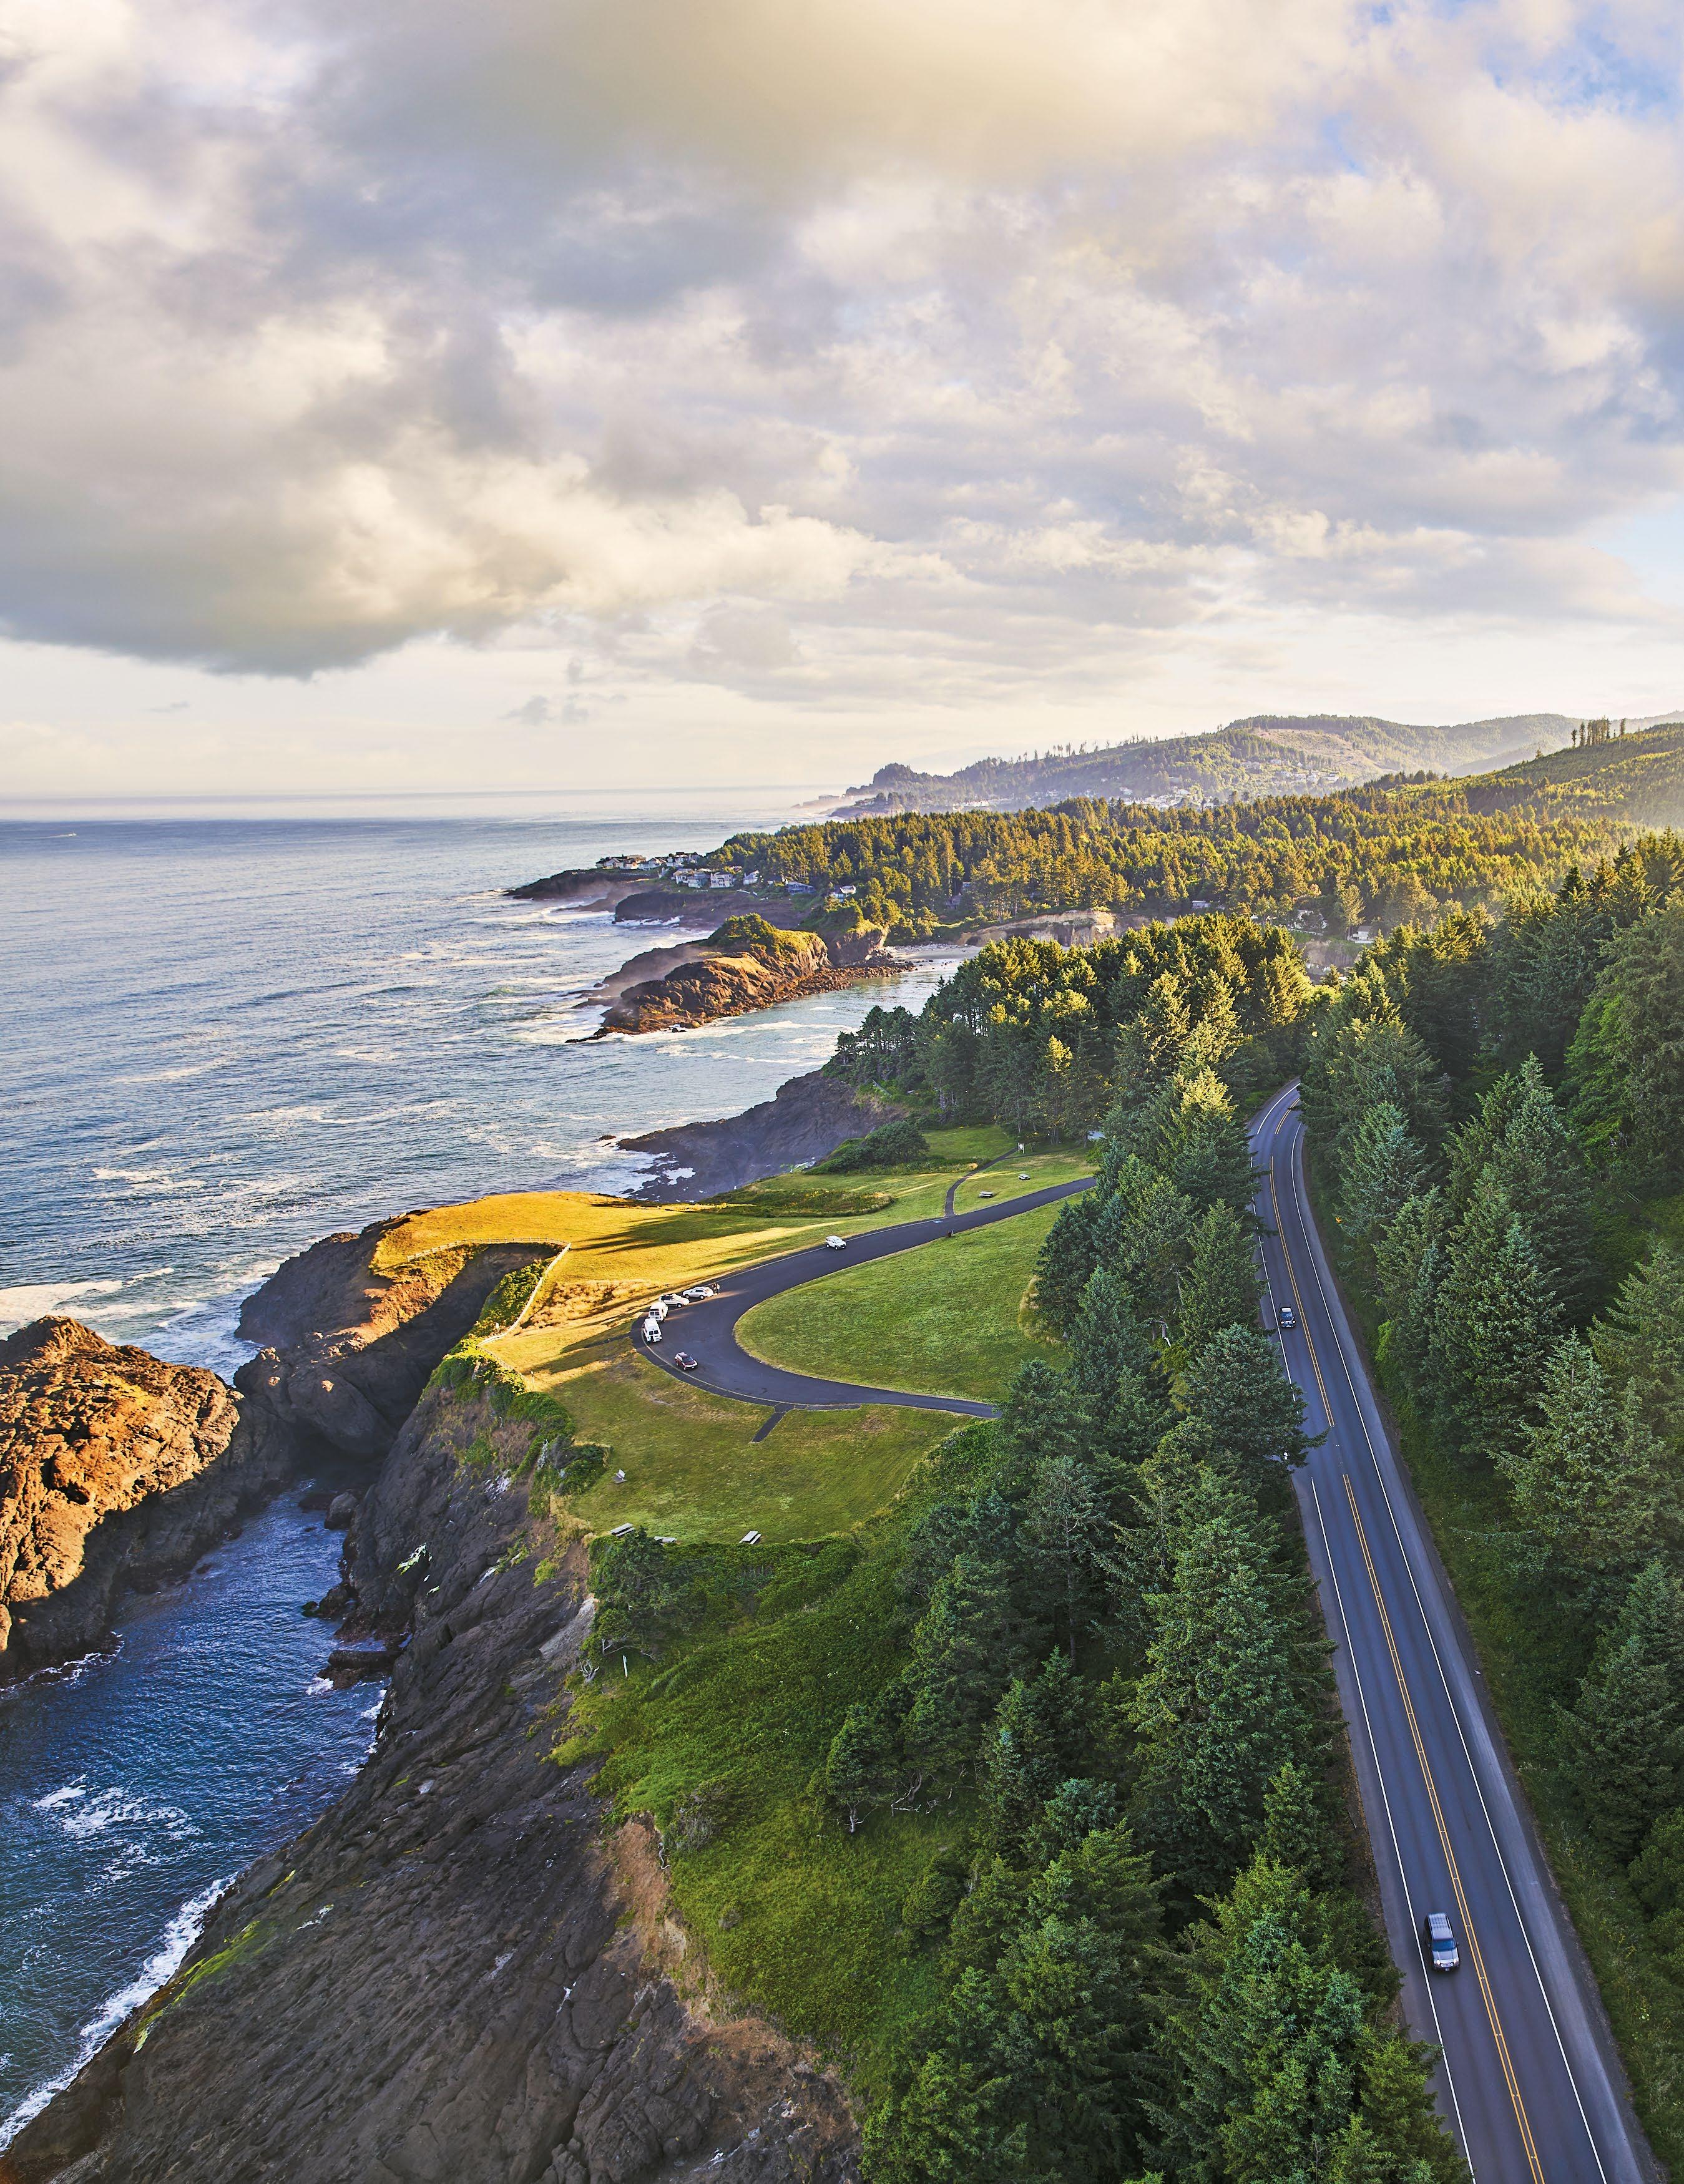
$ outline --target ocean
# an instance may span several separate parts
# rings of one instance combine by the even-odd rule
[[[0,1334],[47,1311],[73,1313],[108,1337],[229,1374],[248,1351],[233,1336],[240,1300],[284,1257],[321,1235],[404,1210],[518,1187],[628,1188],[646,1164],[614,1147],[617,1136],[739,1111],[823,1059],[876,1000],[921,1003],[946,964],[689,1033],[585,1043],[596,1019],[577,1000],[599,977],[666,933],[505,897],[508,885],[620,851],[712,847],[736,827],[781,824],[806,792],[698,792],[633,804],[605,795],[457,806],[218,808],[0,819],[8,1020],[0,1056]],[[185,1953],[219,1886],[329,1802],[368,1748],[372,1692],[328,1693],[315,1680],[327,1635],[297,1609],[331,1583],[340,1542],[287,1496],[210,1557],[208,1573],[122,1610],[116,1652],[0,1695],[0,2142]]]

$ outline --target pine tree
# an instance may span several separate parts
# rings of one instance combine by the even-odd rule
[[[1060,1654],[1054,1653],[1031,1680],[1015,1679],[1002,1698],[982,1746],[983,1806],[988,1819],[990,1844],[998,1852],[1014,1862],[1050,1799],[1065,1780],[1079,1774],[1085,1735],[1083,1685]]]
[[[1172,1078],[1149,1112],[1149,1128],[1140,1147],[1142,1158],[1163,1174],[1201,1211],[1219,1202],[1243,1215],[1258,1187],[1249,1139],[1227,1088],[1212,1068]]]
[[[1411,1135],[1402,1110],[1386,1101],[1370,1108],[1351,1133],[1340,1160],[1341,1219],[1347,1234],[1359,1244],[1370,1242],[1376,1231],[1392,1221],[1404,1203],[1425,1187],[1427,1164],[1424,1152]]]
[[[1073,1663],[1079,1636],[1087,1626],[1101,1586],[1100,1557],[1112,1530],[1104,1497],[1096,1484],[1090,1461],[1065,1450],[1044,1457],[1037,1468],[1025,1512],[1023,1531],[1028,1573],[1042,1585],[1049,1606],[1056,1602],[1070,1660]]]
[[[1330,1830],[1318,1793],[1316,1779],[1309,1769],[1290,1759],[1284,1761],[1264,1787],[1263,1825],[1257,1843],[1257,1854],[1272,1864],[1293,1869],[1313,1888],[1323,1887],[1331,1878]]]
[[[1386,1355],[1419,1387],[1428,1376],[1439,1288],[1445,1268],[1446,1215],[1441,1195],[1435,1190],[1410,1197],[1374,1243],[1376,1287],[1386,1318]]]
[[[1593,1830],[1620,1857],[1629,1858],[1659,1815],[1679,1802],[1684,1752],[1684,1586],[1659,1563],[1653,1563],[1634,1579],[1622,1610],[1582,1682],[1575,1707],[1559,1710],[1559,1730],[1563,1766]]]
[[[857,1702],[850,1706],[831,1745],[824,1771],[825,1796],[845,1814],[850,1834],[855,1832],[870,1810],[891,1800],[903,1776],[900,1757],[879,1708],[869,1702]]]
[[[1190,1255],[1196,1214],[1191,1201],[1164,1177],[1131,1156],[1118,1164],[1114,1187],[1103,1209],[1099,1232],[1101,1262],[1115,1273],[1132,1299],[1136,1316],[1149,1328],[1164,1333],[1177,1308],[1183,1273]]]
[[[1135,1312],[1129,1293],[1119,1277],[1109,1268],[1098,1268],[1082,1290],[1081,1306],[1069,1333],[1071,1379],[1092,1415],[1101,1414],[1109,1408],[1125,1375],[1145,1380],[1155,1373],[1157,1357]]]
[[[1675,1549],[1684,1538],[1684,1509],[1675,1465],[1642,1416],[1638,1389],[1630,1384],[1622,1401],[1585,1340],[1575,1334],[1556,1346],[1545,1366],[1538,1401],[1541,1422],[1524,1427],[1521,1446],[1499,1456],[1498,1468],[1508,1479],[1517,1521],[1542,1556],[1585,1576],[1603,1576],[1631,1570],[1660,1549]]]
[[[986,1941],[976,1934],[927,2051],[867,2121],[863,2167],[871,2184],[1063,2184],[1069,2177],[1121,2178],[1136,2166],[1151,2061],[1151,1997],[1163,1979],[1161,1915],[1148,1861],[1135,1851],[1124,1826],[1093,1832],[1035,1876],[982,1880],[998,1909]],[[955,1918],[956,1933],[967,1920],[974,1895]]]
[[[1313,1901],[1298,1874],[1259,1859],[1238,1877],[1230,1895],[1216,1907],[1216,1925],[1193,1969],[1191,1995],[1170,2019],[1170,2045],[1178,2078],[1174,2107],[1159,2113],[1174,2173],[1201,2184],[1272,2184],[1327,2176],[1356,2108],[1358,2073],[1366,2036],[1365,1998],[1357,1980],[1331,1960],[1318,1927]]]
[[[1054,1220],[1037,1256],[1032,1291],[1036,1310],[1055,1329],[1064,1332],[1075,1324],[1085,1286],[1096,1267],[1098,1255],[1098,1228],[1104,1202],[1097,1190],[1090,1190],[1067,1201]]]
[[[1275,1346],[1255,1326],[1229,1325],[1214,1334],[1176,1381],[1174,1397],[1183,1412],[1202,1417],[1210,1427],[1217,1442],[1231,1455],[1253,1492],[1265,1486],[1276,1463],[1302,1464],[1313,1444],[1305,1435],[1303,1395],[1283,1372]]]
[[[1175,1349],[1183,1371],[1198,1358],[1206,1346],[1225,1328],[1255,1323],[1260,1285],[1252,1245],[1236,1217],[1225,1204],[1211,1206],[1192,1228],[1189,1266],[1180,1285],[1179,1319]]]
[[[1520,1451],[1550,1352],[1561,1331],[1561,1316],[1547,1279],[1528,1235],[1499,1188],[1482,1179],[1476,1184],[1466,1216],[1447,1247],[1445,1273],[1437,1293],[1430,1363],[1445,1422],[1467,1456],[1496,1461]]]
[[[1592,1243],[1596,1230],[1592,1195],[1579,1140],[1554,1104],[1536,1057],[1531,1055],[1512,1075],[1513,1089],[1499,1135],[1482,1173],[1504,1192],[1514,1212],[1527,1229],[1565,1319],[1575,1324],[1587,1318],[1601,1291],[1602,1276]],[[1497,1100],[1499,1087],[1488,1095],[1488,1102]]]
[[[903,1736],[907,1756],[939,1773],[951,1773],[964,1766],[973,1753],[979,1732],[1012,1678],[1026,1667],[1040,1635],[1018,1602],[1011,1568],[999,1555],[973,1550],[962,1554],[940,1583],[914,1631],[906,1680],[912,1702]]]
[[[1134,1802],[1140,1830],[1189,1894],[1205,1893],[1224,1884],[1262,1826],[1265,1786],[1282,1762],[1307,1750],[1309,1734],[1302,1648],[1281,1618],[1278,1594],[1257,1564],[1255,1535],[1225,1515],[1193,1527],[1178,1544],[1169,1589],[1150,1602],[1153,1626],[1144,1669],[1128,1702],[1128,1715],[1138,1739],[1139,1772]]]
[[[1627,1277],[1610,1312],[1592,1330],[1591,1341],[1599,1364],[1616,1383],[1629,1383],[1637,1389],[1643,1415],[1652,1429],[1677,1446],[1684,1444],[1684,1258],[1664,1242]]]

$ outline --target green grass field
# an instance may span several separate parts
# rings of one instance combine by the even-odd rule
[[[758,1306],[739,1323],[738,1340],[754,1355],[790,1369],[900,1390],[1000,1400],[1016,1370],[1031,1357],[1057,1357],[1059,1346],[1026,1328],[1023,1307],[1038,1251],[1059,1209],[1050,1206],[989,1228],[960,1234],[826,1278]],[[1017,1183],[1018,1192],[1040,1185]]]
[[[752,1438],[770,1415],[767,1408],[711,1396],[632,1356],[568,1381],[555,1391],[572,1414],[580,1439],[605,1442],[615,1452],[604,1479],[568,1507],[596,1532],[630,1521],[684,1541],[736,1540],[753,1528],[772,1543],[819,1539],[847,1530],[884,1506],[900,1489],[917,1460],[954,1429],[951,1416],[884,1407],[838,1412],[791,1412],[760,1442]],[[623,1485],[613,1479],[619,1468],[628,1474]]]
[[[930,1132],[931,1162],[918,1168],[826,1178],[796,1172],[705,1204],[644,1206],[577,1193],[518,1194],[415,1217],[383,1241],[392,1264],[421,1251],[501,1239],[566,1241],[571,1247],[530,1321],[516,1334],[485,1339],[485,1351],[572,1412],[578,1436],[613,1450],[606,1477],[569,1507],[594,1531],[631,1521],[686,1541],[735,1540],[753,1528],[772,1543],[824,1538],[848,1529],[893,1499],[917,1459],[952,1429],[951,1418],[881,1406],[841,1412],[793,1412],[759,1442],[767,1409],[711,1396],[648,1365],[631,1349],[630,1333],[648,1296],[805,1245],[831,1230],[848,1235],[940,1212],[949,1184],[973,1164],[1009,1152],[1009,1169],[979,1179],[1005,1197],[1085,1171],[1074,1156],[1038,1154],[1019,1160],[1005,1133],[991,1126]],[[1047,1216],[1032,1215],[984,1234],[1012,1242],[954,1262],[968,1280],[952,1307],[965,1321],[963,1380],[954,1392],[994,1395],[1037,1345],[1017,1329],[1018,1307]],[[939,1381],[872,1377],[878,1339],[862,1329],[842,1376],[942,1393]],[[971,1252],[967,1240],[928,1246],[925,1255]]]
[[[612,1796],[618,1816],[650,1811],[666,1835],[672,1901],[735,2006],[766,2010],[789,2032],[846,2064],[853,2087],[867,2097],[879,2086],[893,2037],[940,1992],[932,1950],[907,1947],[899,1930],[901,1905],[935,1849],[966,1840],[975,1798],[968,1788],[932,1813],[875,1816],[855,1836],[821,1809],[809,1786],[850,1702],[874,1695],[900,1669],[905,1624],[895,1580],[905,1529],[938,1490],[962,1493],[988,1444],[973,1430],[946,1438],[914,1472],[901,1498],[857,1533],[816,1550],[756,1551],[761,1586],[751,1612],[728,1628],[677,1641],[657,1664],[602,1676],[574,1699],[577,1736],[563,1752],[599,1751],[607,1761],[596,1786]],[[700,1794],[718,1815],[708,1841],[689,1840],[675,1822]],[[747,1557],[727,1555],[721,1566],[742,1570]]]

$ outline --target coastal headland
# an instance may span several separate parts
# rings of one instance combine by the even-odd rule
[[[4,2184],[165,2175],[320,2184],[347,2174],[504,2178],[676,2180],[696,2168],[747,2184],[854,2178],[858,2140],[846,2092],[817,2053],[733,2001],[706,1969],[669,1898],[661,1841],[646,1818],[616,1823],[587,1761],[555,1763],[568,1729],[566,1685],[593,1628],[586,1540],[613,1526],[614,1463],[689,1505],[685,1536],[735,1538],[742,1509],[805,1485],[780,1531],[796,1540],[834,1534],[884,1503],[953,1424],[935,1412],[863,1409],[786,1424],[782,1444],[762,1438],[762,1409],[691,1395],[633,1355],[626,1330],[655,1291],[943,1205],[1001,1134],[939,1132],[927,1167],[863,1190],[850,1179],[775,1177],[708,1203],[636,1205],[583,1193],[533,1193],[438,1208],[327,1239],[288,1262],[250,1300],[243,1324],[266,1348],[258,1392],[237,1397],[205,1373],[204,1397],[358,1451],[388,1438],[356,1498],[332,1609],[341,1652],[391,1673],[374,1755],[343,1798],[303,1836],[248,1872],[216,1908],[188,1959],[0,2157]],[[804,1125],[829,1134],[882,1112],[845,1097]],[[714,1472],[715,1515],[688,1481],[699,1458]],[[761,1134],[762,1164],[785,1148],[781,1123]],[[739,1156],[756,1126],[737,1117]]]

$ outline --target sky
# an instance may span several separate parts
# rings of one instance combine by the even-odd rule
[[[365,792],[734,782],[849,784],[890,759],[949,766],[984,753],[1198,730],[1246,713],[1331,710],[1436,722],[1537,710],[1644,716],[1684,702],[1684,20],[1670,0],[1362,5],[1322,0],[435,0],[360,8],[324,0],[3,0],[0,28],[0,796]]]

